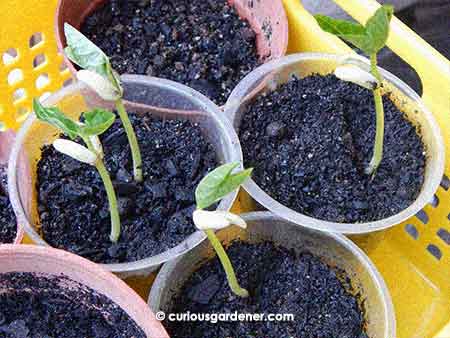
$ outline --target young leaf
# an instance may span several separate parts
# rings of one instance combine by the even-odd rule
[[[327,16],[321,15],[316,15],[315,17],[320,27],[326,32],[330,33],[339,37],[349,42],[358,48],[362,50],[367,53],[371,49],[372,45],[370,38],[367,35],[365,27],[357,23],[350,22],[345,20],[335,19]]]
[[[366,33],[370,37],[372,45],[372,53],[376,53],[383,48],[386,44],[388,38],[390,21],[394,13],[394,9],[392,5],[384,5],[379,8],[371,18],[367,21],[366,26]]]
[[[33,109],[38,119],[51,125],[61,130],[68,136],[72,139],[75,139],[80,133],[80,128],[74,121],[67,117],[56,107],[52,108],[47,108],[42,106],[40,102],[36,98],[33,101]]]
[[[89,70],[95,72],[110,81],[114,87],[116,87],[118,91],[121,91],[120,80],[117,74],[112,69],[108,56],[98,47],[84,35],[68,23],[64,23],[64,27],[67,44],[68,45],[65,49],[65,53],[70,60],[85,70]]]
[[[109,77],[109,69],[110,67],[109,60],[105,53],[84,35],[68,23],[64,23],[64,27],[67,44],[68,45],[65,50],[67,57],[73,62],[84,69],[92,70],[105,77]]]
[[[117,117],[111,112],[100,109],[94,109],[94,110],[87,112],[83,114],[85,126],[81,127],[81,131],[84,135],[89,136],[97,136],[102,134],[109,129],[114,122]]]
[[[225,164],[214,170],[201,180],[197,188],[195,194],[197,206],[198,209],[202,209],[207,208],[227,195],[236,189],[251,176],[252,169],[248,169],[232,175],[233,170],[239,166],[238,161],[233,163]]]

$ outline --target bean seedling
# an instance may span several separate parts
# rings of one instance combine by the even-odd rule
[[[109,101],[114,101],[116,108],[121,120],[128,138],[132,154],[134,174],[134,180],[141,183],[143,179],[142,168],[142,159],[140,150],[136,135],[123,103],[123,90],[119,75],[114,70],[107,55],[98,47],[84,35],[68,23],[65,23],[65,34],[68,46],[65,49],[65,53],[70,60],[82,68],[77,74],[77,79],[85,83],[96,92],[102,98]]]
[[[373,154],[371,161],[366,169],[366,173],[372,175],[375,173],[381,162],[383,154],[384,130],[384,111],[382,99],[381,88],[382,78],[377,65],[377,54],[386,44],[388,38],[390,21],[394,10],[392,5],[382,5],[366,23],[365,26],[344,20],[335,19],[322,15],[316,15],[315,18],[322,29],[327,32],[335,35],[347,41],[365,53],[370,56],[371,69],[370,71],[374,78],[374,86],[371,88],[373,92],[376,112],[376,133]],[[362,69],[356,72],[346,71],[342,69],[337,70],[336,75],[342,79],[358,83],[366,87],[368,82],[370,82],[370,76],[364,76]]]
[[[115,115],[111,112],[98,109],[83,113],[83,123],[77,122],[67,117],[57,107],[48,108],[44,107],[36,98],[33,102],[33,109],[38,119],[51,125],[60,130],[71,139],[74,140],[79,137],[84,142],[87,147],[73,141],[62,139],[56,139],[53,143],[54,148],[58,151],[71,157],[79,161],[96,167],[104,184],[108,199],[111,218],[111,231],[110,238],[112,242],[117,242],[120,236],[121,227],[116,194],[109,174],[103,162],[103,148],[98,136],[107,131],[115,121]]]
[[[197,188],[195,193],[197,210],[194,211],[193,217],[196,227],[200,230],[204,231],[216,252],[221,262],[226,274],[228,282],[232,291],[237,295],[244,298],[249,296],[248,291],[240,287],[232,264],[226,252],[217,236],[213,230],[222,229],[234,224],[246,229],[246,222],[237,215],[224,211],[208,211],[204,210],[219,201],[227,195],[240,187],[251,175],[252,169],[247,169],[237,173],[232,172],[239,166],[239,162],[222,165],[214,170],[202,179]]]

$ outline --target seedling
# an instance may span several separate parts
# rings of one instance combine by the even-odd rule
[[[384,130],[384,111],[381,92],[382,77],[378,70],[377,63],[377,54],[386,44],[389,33],[389,26],[394,10],[392,5],[384,5],[379,8],[371,18],[367,21],[365,26],[360,24],[342,20],[335,19],[321,15],[316,15],[316,19],[322,29],[327,32],[335,35],[347,41],[364,52],[370,57],[371,65],[371,73],[374,77],[373,81],[369,76],[363,74],[364,70],[359,69],[354,72],[342,69],[337,69],[336,75],[343,79],[357,83],[372,89],[374,97],[376,112],[376,133],[373,156],[365,172],[371,175],[375,173],[381,162],[383,154]],[[370,83],[374,83],[373,87]],[[358,64],[353,63],[358,67]]]
[[[66,116],[57,107],[49,108],[43,107],[39,101],[35,99],[33,102],[33,108],[36,115],[39,120],[47,123],[59,129],[71,139],[74,140],[79,136],[87,147],[70,140],[62,139],[56,139],[53,143],[54,148],[58,151],[71,157],[79,161],[96,167],[104,184],[108,199],[111,218],[111,231],[110,238],[112,242],[117,242],[120,236],[121,227],[116,194],[109,174],[104,164],[103,159],[104,155],[102,146],[98,136],[106,132],[115,121],[115,114],[104,110],[97,109],[83,113],[84,123],[76,122]]]
[[[226,274],[228,282],[232,291],[237,295],[244,298],[249,296],[248,291],[240,287],[233,266],[220,241],[215,234],[214,230],[222,229],[234,224],[246,229],[246,224],[244,220],[237,215],[224,211],[208,211],[204,210],[219,201],[227,195],[240,187],[251,175],[252,169],[247,169],[237,173],[232,172],[239,166],[239,162],[222,165],[210,173],[202,179],[197,188],[195,193],[197,209],[193,214],[194,223],[198,229],[204,231],[216,252],[221,262]]]
[[[136,135],[123,103],[123,90],[119,76],[112,67],[109,58],[104,52],[85,36],[67,22],[64,27],[66,39],[68,45],[65,49],[65,53],[70,60],[82,68],[77,74],[77,78],[81,81],[85,83],[97,93],[103,99],[114,102],[128,138],[132,154],[134,171],[134,180],[141,183],[143,179],[142,168],[142,159]]]

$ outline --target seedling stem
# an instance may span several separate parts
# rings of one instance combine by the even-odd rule
[[[137,138],[130,120],[123,103],[121,98],[115,102],[118,113],[123,125],[128,138],[132,154],[133,163],[134,177],[135,181],[139,182],[143,182],[142,163],[142,159]]]
[[[240,287],[234,269],[230,260],[220,241],[215,234],[213,230],[204,230],[207,236],[219,258],[226,274],[229,285],[232,291],[237,295],[244,298],[248,297],[250,295],[246,289]]]

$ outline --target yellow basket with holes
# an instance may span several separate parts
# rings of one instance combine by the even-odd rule
[[[434,114],[440,125],[446,144],[446,176],[433,201],[417,216],[381,234],[373,234],[357,241],[373,260],[385,278],[394,300],[398,324],[398,338],[450,338],[450,180],[450,65],[448,61],[397,19],[392,21],[392,31],[388,44],[391,49],[413,67],[420,76],[423,86],[423,100]],[[69,71],[64,67],[62,56],[58,54],[54,33],[54,15],[56,8],[56,0],[22,0],[18,1],[0,1],[0,14],[2,21],[0,29],[0,119],[7,128],[17,129],[29,113],[32,99],[55,91],[71,81]],[[302,6],[300,0],[283,0],[287,11],[290,27],[290,37],[289,52],[309,51],[343,53],[348,51],[348,47],[338,39],[322,32],[312,17]],[[364,22],[379,5],[373,0],[334,0],[357,20]]]

